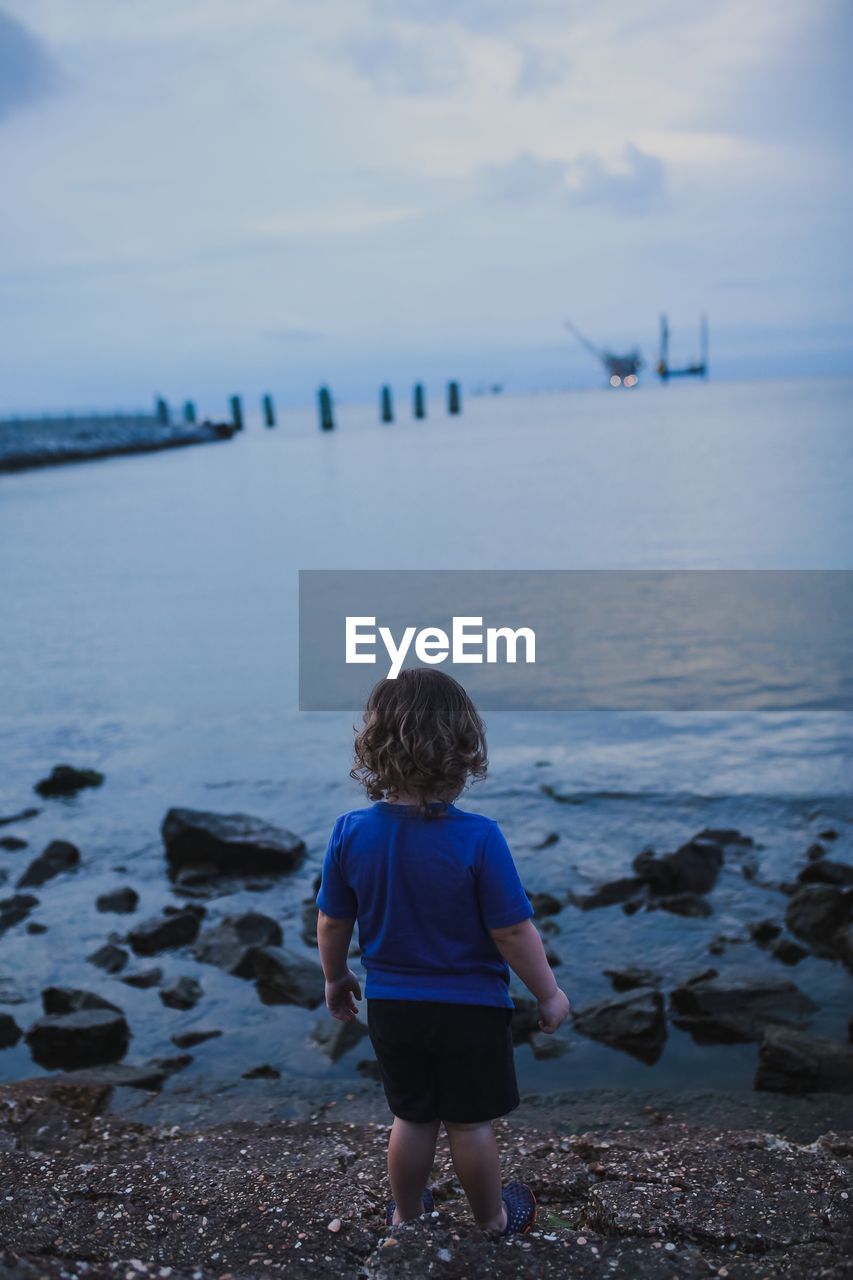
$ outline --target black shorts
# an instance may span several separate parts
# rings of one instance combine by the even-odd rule
[[[494,1006],[396,999],[367,999],[368,1027],[389,1106],[394,1115],[413,1122],[446,1121],[460,1123],[481,1123],[507,1114],[519,1105],[510,1025],[513,1009]]]

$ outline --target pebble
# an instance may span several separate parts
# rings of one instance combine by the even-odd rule
[[[328,1230],[333,1233],[338,1233],[341,1229],[342,1223],[340,1218],[333,1218],[328,1224]]]

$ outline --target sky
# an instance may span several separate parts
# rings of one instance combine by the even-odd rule
[[[656,355],[658,314],[669,313],[675,360],[696,356],[699,312],[710,313],[712,372],[721,378],[853,372],[849,53],[853,8],[843,0],[716,0],[710,5],[671,0],[517,0],[0,0],[0,307],[0,412],[147,405],[155,392],[216,407],[233,390],[302,404],[324,380],[345,398],[368,398],[380,384],[460,377],[468,387],[500,381],[509,390],[595,385],[602,376],[593,358],[564,329],[569,317],[598,344]]]

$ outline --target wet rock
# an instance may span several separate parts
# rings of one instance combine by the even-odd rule
[[[302,863],[306,852],[305,843],[291,832],[245,814],[224,815],[186,809],[170,809],[161,826],[169,866],[175,869],[204,864],[214,867],[218,875],[236,875],[282,873],[292,871]]]
[[[660,976],[649,969],[637,967],[628,967],[621,969],[609,969],[603,971],[604,975],[609,978],[616,992],[623,992],[641,987],[655,987],[659,985],[661,980]]]
[[[781,935],[782,929],[780,925],[770,920],[763,920],[756,922],[752,922],[748,924],[748,930],[753,940],[760,946],[765,946]]]
[[[818,954],[834,955],[833,936],[844,926],[850,922],[853,911],[853,892],[847,892],[837,887],[826,885],[808,885],[797,889],[788,902],[785,917],[786,925],[791,932],[804,941]]]
[[[675,894],[655,896],[649,899],[646,905],[646,910],[661,909],[686,918],[702,918],[710,916],[713,912],[710,904],[699,893],[685,892]]]
[[[151,1092],[159,1091],[171,1072],[163,1067],[154,1063],[142,1065],[111,1063],[89,1068],[80,1073],[80,1079],[92,1084],[124,1088],[134,1088]]]
[[[196,912],[186,909],[175,913],[147,920],[128,932],[128,941],[136,955],[150,955],[187,945],[195,941],[200,929],[200,921]]]
[[[545,892],[527,893],[534,913],[534,917],[538,919],[558,914],[562,909],[563,904],[552,894]]]
[[[694,839],[698,840],[705,840],[715,843],[724,847],[728,846],[755,847],[753,838],[740,832],[739,830],[731,828],[703,828]]]
[[[22,821],[28,820],[33,818],[41,813],[41,809],[32,807],[23,810],[11,815],[0,816],[0,826],[10,825]]]
[[[29,866],[16,883],[18,888],[38,887],[59,874],[77,866],[80,861],[80,854],[76,846],[67,841],[57,840],[50,843],[45,849]]]
[[[28,846],[28,842],[18,837],[12,836],[0,837],[0,848],[6,851],[13,852],[18,851]]]
[[[807,849],[805,855],[808,861],[812,862],[825,856],[826,850],[825,845],[818,841],[811,844]]]
[[[556,1058],[561,1056],[567,1051],[568,1045],[564,1038],[559,1038],[554,1034],[547,1034],[537,1030],[532,1032],[528,1038],[528,1043],[536,1060],[547,1060]]]
[[[650,988],[641,988],[617,998],[610,998],[586,1007],[573,1014],[574,1027],[579,1033],[624,1051],[650,1065],[657,1061],[661,1054],[666,1038],[666,1023],[663,998],[660,992]]]
[[[758,1063],[754,1084],[756,1090],[792,1093],[809,1093],[830,1092],[848,1094],[853,1093],[853,1045],[840,1041],[817,1038],[789,1028],[772,1028],[765,1031],[759,1040]]]
[[[197,1029],[175,1034],[170,1037],[173,1044],[179,1048],[186,1049],[194,1047],[212,1038],[216,1038],[222,1036],[222,1031],[215,1029]]]
[[[301,915],[302,922],[300,936],[306,946],[317,947],[318,943],[317,933],[319,912],[317,907],[312,899],[303,904]]]
[[[281,1077],[281,1071],[270,1064],[265,1063],[244,1072],[242,1078],[247,1079],[277,1079]]]
[[[144,989],[155,987],[159,984],[162,978],[162,970],[158,967],[148,969],[139,971],[123,976],[121,980],[128,985],[135,988]]]
[[[802,884],[824,884],[845,887],[853,884],[853,866],[823,857],[816,861],[809,862],[804,869],[799,872],[797,879]]]
[[[162,1003],[168,1007],[183,1010],[193,1008],[204,993],[199,982],[191,977],[183,975],[174,979],[162,988],[159,993]]]
[[[23,1034],[22,1030],[18,1025],[12,1015],[0,1012],[0,1050],[11,1047],[17,1044]]]
[[[261,1000],[266,1004],[294,1004],[309,1008],[315,1008],[325,1000],[325,983],[322,970],[317,963],[280,947],[271,946],[257,949],[254,956],[256,987]]]
[[[183,1070],[193,1062],[193,1056],[187,1053],[177,1055],[164,1057],[151,1058],[146,1065],[170,1074],[178,1073]]]
[[[747,939],[734,935],[719,934],[712,939],[708,946],[708,951],[714,955],[722,955],[729,947],[743,944]]]
[[[625,902],[645,892],[645,882],[641,877],[623,877],[604,883],[587,894],[572,892],[568,895],[570,903],[583,910],[598,908]]]
[[[853,971],[853,925],[849,924],[838,931],[833,937],[834,955]]]
[[[72,795],[85,788],[100,787],[104,781],[104,775],[93,769],[81,769],[65,764],[55,765],[49,776],[36,783],[33,789],[43,797],[67,796]]]
[[[35,1022],[26,1032],[26,1039],[35,1061],[45,1068],[73,1069],[118,1061],[126,1052],[130,1035],[128,1024],[121,1013],[105,1009],[84,1009],[68,1014],[48,1015]]]
[[[24,919],[34,907],[38,905],[38,899],[31,894],[16,894],[11,897],[0,900],[0,936],[10,928]]]
[[[127,914],[135,911],[139,901],[139,895],[131,886],[125,886],[101,895],[96,900],[96,907],[99,912],[109,912]]]
[[[789,937],[780,937],[770,948],[770,953],[781,962],[791,966],[798,964],[809,954],[808,950]]]
[[[535,851],[540,851],[553,846],[559,841],[560,837],[557,832],[549,831],[539,837],[531,844],[531,848]]]
[[[106,943],[86,958],[88,962],[111,974],[119,973],[127,964],[130,954],[122,948],[111,943]]]
[[[832,828],[822,830],[818,834],[818,838],[823,841],[831,842],[838,839],[838,831]]]
[[[337,1062],[363,1040],[369,1034],[365,1024],[358,1020],[346,1023],[327,1017],[316,1023],[311,1032],[311,1039],[332,1062]]]
[[[40,935],[45,933],[48,931],[48,927],[44,924],[36,921],[31,921],[26,924],[26,933],[33,935]]]
[[[704,893],[710,890],[716,881],[724,859],[724,846],[716,840],[697,836],[672,853],[659,857],[650,851],[644,851],[634,859],[633,866],[638,876],[647,883],[653,893],[667,895],[685,892],[692,893]]]
[[[513,996],[514,1009],[511,1020],[511,1032],[514,1045],[518,1045],[526,1042],[531,1034],[539,1029],[539,1012],[537,1000],[524,996]]]
[[[48,1015],[72,1013],[88,1009],[105,1009],[121,1014],[123,1010],[97,993],[79,989],[51,986],[42,991],[42,1004],[44,1013]]]
[[[250,911],[227,917],[217,925],[206,929],[201,933],[193,949],[194,957],[201,962],[214,965],[233,975],[248,979],[254,977],[254,955],[257,948],[267,946],[280,946],[283,940],[282,929],[276,920],[260,913]]]
[[[698,974],[674,990],[670,996],[674,1024],[688,1031],[698,1043],[733,1043],[757,1040],[768,1024],[781,1024],[799,1027],[807,1024],[817,1007],[811,999],[792,983],[784,980],[754,978],[746,974],[742,976]]]

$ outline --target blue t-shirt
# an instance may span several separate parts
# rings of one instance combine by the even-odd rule
[[[381,801],[344,815],[336,821],[326,853],[317,905],[327,916],[357,919],[362,959],[367,975],[364,997],[439,1001],[513,1007],[508,991],[510,972],[488,930],[513,925],[533,915],[506,841],[495,821],[447,804],[437,816],[423,817],[414,807]]]

